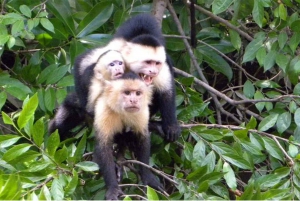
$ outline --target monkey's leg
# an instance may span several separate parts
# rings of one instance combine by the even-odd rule
[[[150,154],[150,137],[148,136],[146,137],[142,137],[139,139],[137,139],[137,143],[135,143],[135,146],[134,151],[137,158],[137,160],[146,164],[149,164]],[[149,168],[142,166],[140,166],[140,174],[142,181],[145,185],[148,185],[153,188],[162,192],[164,191],[164,187],[163,186],[159,181],[157,177],[153,174]]]
[[[113,154],[112,144],[111,147],[109,142],[108,144],[110,145],[99,145],[99,140],[97,140],[95,148],[94,157],[94,161],[98,164],[103,175],[107,190],[106,192],[105,199],[110,200],[118,200],[118,197],[124,194],[118,185],[117,178],[115,170],[115,164]]]

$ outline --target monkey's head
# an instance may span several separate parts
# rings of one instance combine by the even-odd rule
[[[103,79],[108,80],[112,80],[120,78],[124,73],[125,69],[125,65],[124,60],[120,52],[113,50],[109,50],[105,52],[99,57],[99,58],[97,63],[94,69],[94,74],[96,78],[100,80]]]
[[[122,54],[129,69],[139,75],[144,81],[148,85],[152,84],[153,80],[159,73],[163,65],[166,61],[166,52],[164,46],[161,45],[153,39],[154,46],[144,42],[145,38],[138,38],[138,40],[136,41],[127,42],[126,46],[122,50]]]
[[[139,76],[132,72],[127,72],[120,78],[116,80],[109,81],[105,81],[104,96],[108,98],[107,103],[110,108],[118,113],[136,113],[148,111],[148,106],[151,102],[152,92],[152,87],[147,85],[141,80]]]

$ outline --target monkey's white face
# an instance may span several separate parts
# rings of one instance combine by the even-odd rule
[[[151,60],[146,60],[144,61],[139,61],[135,63],[131,63],[130,66],[131,70],[140,76],[142,79],[146,84],[147,85],[151,85],[153,81],[153,80],[159,73],[161,69],[162,65],[163,64],[159,61]]]
[[[115,60],[111,62],[107,65],[107,68],[109,71],[111,75],[111,80],[113,80],[119,78],[124,74],[125,66],[123,61],[117,60]]]
[[[123,102],[123,107],[126,112],[133,113],[140,111],[142,100],[143,102],[142,94],[143,94],[141,90],[129,90],[129,89],[122,92]]]

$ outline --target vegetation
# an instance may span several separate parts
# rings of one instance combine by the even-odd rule
[[[133,166],[138,167],[130,154],[126,154],[126,158],[133,159],[124,165],[125,171],[122,188],[127,195],[127,200],[143,197],[150,199],[206,199],[229,199],[250,200],[259,199],[300,200],[300,86],[298,82],[300,73],[300,62],[299,51],[300,33],[299,0],[197,0],[195,7],[196,25],[191,24],[189,3],[183,1],[113,0],[78,0],[74,1],[62,0],[2,0],[0,20],[0,106],[1,110],[0,137],[0,200],[36,199],[49,200],[76,199],[103,199],[105,191],[104,183],[96,164],[90,160],[94,145],[93,131],[89,128],[79,129],[75,137],[61,142],[57,131],[50,136],[47,132],[48,121],[54,116],[54,110],[64,99],[67,93],[74,90],[74,83],[72,69],[76,56],[90,48],[105,45],[118,26],[129,17],[139,12],[149,12],[157,5],[167,5],[162,23],[162,29],[167,41],[166,47],[174,62],[176,79],[177,95],[176,99],[178,119],[183,128],[181,138],[176,143],[166,143],[160,135],[152,134],[152,148],[151,164],[164,184],[168,196],[139,185],[139,179]],[[190,34],[194,30],[196,34],[197,44],[190,45]]]

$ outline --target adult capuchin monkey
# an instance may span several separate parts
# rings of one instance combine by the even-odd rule
[[[151,104],[152,92],[152,86],[147,86],[136,73],[128,72],[123,75],[120,79],[109,81],[104,80],[105,84],[103,88],[101,96],[98,97],[95,103],[95,110],[94,123],[96,142],[94,157],[95,162],[97,162],[103,175],[107,190],[105,198],[109,200],[117,200],[119,196],[124,194],[120,188],[119,189],[116,173],[114,169],[115,165],[113,153],[113,144],[116,143],[123,149],[127,146],[132,151],[133,151],[138,160],[146,164],[149,164],[150,152],[150,135],[148,131],[149,113],[149,104]],[[143,183],[152,187],[158,190],[163,191],[162,185],[149,169],[142,166],[140,166],[140,175]]]
[[[75,88],[83,114],[86,110],[90,94],[94,93],[90,82],[93,69],[102,54],[111,50],[115,50],[120,52],[125,62],[126,67],[140,76],[146,84],[154,86],[154,92],[150,112],[151,117],[159,111],[161,115],[163,132],[167,141],[174,141],[179,137],[181,130],[177,122],[175,100],[175,90],[173,76],[173,70],[171,61],[166,53],[164,38],[156,20],[151,14],[140,14],[131,18],[119,27],[111,41],[104,47],[95,48],[80,56],[76,60],[74,68],[75,74]],[[54,126],[51,126],[51,130],[55,130],[55,128],[64,127],[65,123],[70,117],[67,115],[56,116]],[[64,112],[72,107],[68,104],[68,108],[64,108]],[[59,131],[61,136],[66,134]],[[73,128],[77,126],[74,122]],[[79,105],[74,105],[74,109]],[[78,114],[78,119],[81,117]],[[72,118],[76,118],[74,115]],[[68,130],[64,128],[62,130]]]
[[[96,62],[90,66],[81,74],[77,71],[80,68],[75,66],[75,74],[76,80],[80,83],[77,88],[77,93],[70,93],[66,98],[58,109],[56,113],[54,118],[50,121],[48,127],[49,133],[53,133],[57,129],[62,139],[66,139],[70,134],[70,130],[78,125],[84,123],[87,116],[92,117],[94,116],[94,107],[96,99],[101,95],[103,88],[103,80],[112,80],[116,79],[120,77],[124,74],[125,70],[125,65],[124,61],[120,52],[113,50],[109,50],[104,52],[98,57]],[[89,52],[85,54],[81,55],[81,57],[85,57]],[[84,100],[86,102],[82,104],[80,101]],[[80,61],[80,56],[76,59]],[[78,98],[83,97],[85,98]]]

